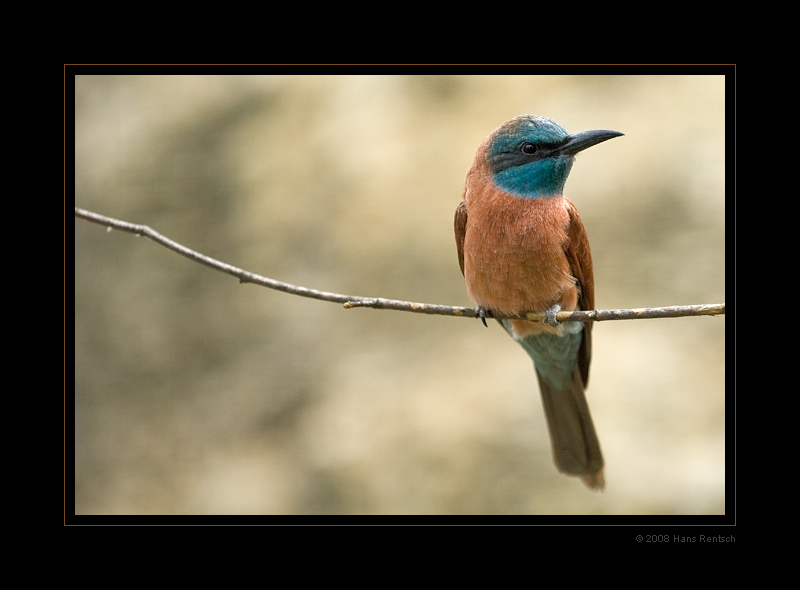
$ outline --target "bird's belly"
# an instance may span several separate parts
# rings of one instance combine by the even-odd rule
[[[471,270],[469,265],[465,265],[468,293],[471,299],[486,309],[506,315],[515,315],[531,311],[545,311],[557,303],[565,311],[577,309],[578,293],[575,280],[569,272],[565,259],[566,273],[561,264],[545,265],[536,264],[529,258],[517,256],[507,252],[493,251],[490,262],[475,264]],[[515,336],[520,337],[543,332],[552,332],[561,333],[559,329],[541,323],[513,319],[510,323]]]
[[[556,202],[530,203],[516,198],[504,208],[495,208],[483,219],[477,219],[482,211],[470,212],[470,222],[479,222],[467,227],[464,245],[464,256],[466,285],[469,297],[485,309],[507,315],[514,315],[531,311],[545,311],[557,303],[564,310],[575,310],[578,304],[578,291],[564,249],[567,240],[568,214],[562,204]],[[512,321],[513,335],[520,337],[554,329],[537,322]]]

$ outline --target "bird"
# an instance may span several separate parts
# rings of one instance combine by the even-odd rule
[[[563,474],[579,477],[588,488],[601,491],[605,486],[603,455],[585,394],[589,379],[592,322],[557,322],[558,311],[593,310],[595,303],[591,251],[585,228],[574,205],[562,194],[577,152],[624,134],[613,130],[592,130],[571,134],[557,122],[543,116],[523,115],[507,121],[481,141],[465,177],[462,199],[456,210],[454,226],[459,263],[469,298],[477,304],[476,314],[486,326],[486,317],[494,317],[533,360],[545,412],[555,466]],[[503,318],[529,312],[544,312],[542,322]]]

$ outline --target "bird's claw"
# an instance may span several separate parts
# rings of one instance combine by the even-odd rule
[[[491,311],[486,309],[479,305],[476,309],[476,317],[480,319],[484,326],[488,328],[488,325],[486,321],[486,317],[491,317]]]
[[[557,314],[561,309],[561,305],[555,304],[544,312],[544,316],[542,322],[544,324],[548,324],[553,327],[558,327],[560,323],[556,319]]]

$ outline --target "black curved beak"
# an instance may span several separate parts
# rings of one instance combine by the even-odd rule
[[[624,135],[624,133],[611,130],[589,130],[568,135],[555,151],[561,154],[568,155],[573,155],[590,147],[610,139]]]

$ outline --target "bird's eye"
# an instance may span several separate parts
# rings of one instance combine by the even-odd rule
[[[522,153],[526,155],[532,155],[536,153],[538,149],[536,145],[532,143],[527,142],[522,144],[521,149]]]

